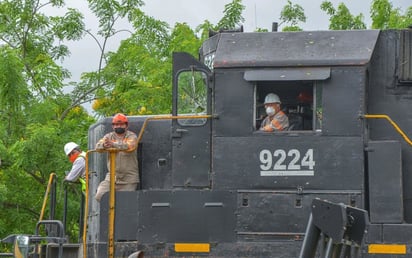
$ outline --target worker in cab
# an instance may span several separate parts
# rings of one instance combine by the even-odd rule
[[[269,93],[265,98],[264,104],[267,116],[264,119],[261,124],[260,130],[265,132],[282,131],[287,130],[289,126],[289,121],[287,116],[281,109],[281,102],[279,96],[273,93]]]
[[[68,142],[64,147],[64,151],[71,163],[73,163],[71,170],[66,174],[64,181],[72,182],[76,182],[78,181],[81,183],[82,187],[82,192],[84,193],[86,189],[85,172],[86,158],[86,154],[85,152],[81,150],[79,145],[73,142]]]
[[[136,191],[139,187],[139,181],[137,153],[137,146],[138,142],[136,134],[128,129],[128,120],[127,116],[121,113],[117,113],[112,120],[112,127],[113,131],[107,134],[97,142],[96,147],[97,150],[117,149],[120,151],[115,154],[115,191]],[[106,174],[105,178],[99,185],[95,197],[96,200],[100,202],[102,195],[110,190],[110,159],[108,156],[107,163],[107,168],[109,172]]]

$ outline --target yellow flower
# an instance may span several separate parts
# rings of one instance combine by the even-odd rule
[[[141,106],[143,107],[140,107],[138,111],[140,115],[142,115],[146,113],[146,111],[147,111],[145,106]]]

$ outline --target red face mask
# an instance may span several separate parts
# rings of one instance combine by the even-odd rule
[[[69,156],[69,159],[72,164],[75,160],[76,160],[80,153],[78,152],[76,153],[75,153]]]

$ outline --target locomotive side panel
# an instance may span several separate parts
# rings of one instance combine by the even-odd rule
[[[407,136],[411,137],[410,133],[412,130],[412,114],[410,110],[412,95],[412,81],[401,77],[401,70],[406,69],[412,61],[412,52],[402,51],[405,47],[410,49],[412,45],[412,30],[389,30],[387,31],[381,31],[369,69],[367,89],[367,114],[385,114],[391,118]],[[399,141],[401,145],[401,151],[399,160],[402,171],[402,192],[404,212],[404,220],[409,223],[412,222],[412,190],[410,186],[412,183],[412,148],[389,122],[382,119],[367,119],[369,139],[373,141],[383,141],[390,140]],[[382,184],[375,187],[385,188]]]

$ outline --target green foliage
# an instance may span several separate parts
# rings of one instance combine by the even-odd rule
[[[60,94],[64,79],[68,77],[69,73],[59,65],[56,61],[65,57],[69,54],[68,47],[61,43],[67,40],[78,39],[82,36],[84,23],[82,21],[83,16],[77,11],[70,9],[64,16],[46,16],[41,9],[48,5],[57,8],[63,6],[63,1],[54,1],[47,3],[41,3],[41,1],[31,0],[5,0],[0,3],[0,40],[9,47],[14,50],[20,62],[24,67],[24,71],[19,71],[23,79],[30,94],[39,100]]]
[[[149,54],[157,55],[155,56],[158,58],[168,57],[169,52],[167,48],[170,40],[169,30],[169,26],[167,23],[157,20],[152,17],[145,15],[141,10],[137,9],[130,15],[131,21],[135,31],[130,38],[131,42],[137,44],[141,44],[141,49]]]
[[[78,141],[86,146],[88,128],[94,120],[81,108],[71,105],[70,99],[63,91],[64,81],[69,75],[68,71],[61,67],[60,61],[69,54],[68,47],[61,42],[80,39],[84,33],[83,15],[78,11],[71,9],[61,16],[46,16],[41,9],[46,6],[57,8],[65,6],[63,1],[44,2],[32,0],[5,0],[0,2],[0,122],[0,158],[1,162],[0,167],[0,231],[1,237],[13,233],[32,233],[40,214],[42,201],[50,173],[57,173],[60,181],[63,177],[64,171],[70,169],[70,164],[62,150],[65,143],[69,141]],[[62,120],[62,114],[66,111],[68,120]]]
[[[281,12],[280,21],[279,25],[286,24],[291,24],[287,26],[286,26],[281,30],[284,31],[301,31],[302,29],[296,25],[300,22],[306,22],[306,17],[303,9],[300,5],[296,4],[293,5],[291,1],[289,0],[288,1],[288,5],[284,6]]]
[[[0,232],[1,237],[14,233],[31,233],[40,215],[43,198],[50,175],[56,172],[58,183],[58,197],[57,218],[62,219],[63,191],[61,181],[71,165],[63,151],[64,144],[74,140],[86,151],[88,127],[96,121],[79,105],[92,100],[97,115],[105,116],[124,111],[127,115],[171,113],[172,63],[171,59],[173,51],[184,51],[196,56],[203,40],[209,37],[209,30],[218,31],[222,29],[230,30],[237,29],[244,21],[242,13],[245,8],[241,0],[234,0],[225,6],[221,20],[215,25],[206,20],[193,31],[186,23],[177,23],[172,27],[143,13],[139,8],[143,5],[143,0],[88,0],[89,7],[99,22],[99,28],[96,35],[86,28],[81,11],[69,8],[60,16],[45,14],[43,7],[66,8],[64,0],[1,0],[0,5]],[[70,84],[72,89],[68,94],[65,90],[65,81],[71,73],[61,66],[61,61],[70,54],[70,50],[64,43],[70,40],[79,40],[90,36],[94,39],[101,54],[96,62],[98,69],[82,74],[81,80]],[[412,6],[404,13],[386,0],[374,0],[371,7],[372,28],[403,28],[412,23]],[[336,10],[330,2],[325,1],[320,7],[330,16],[330,29],[365,29],[362,13],[354,17],[343,3]],[[189,75],[181,80],[185,94],[180,95],[183,106],[181,112],[203,112],[201,108],[205,95],[195,87],[202,85],[204,78],[199,75]],[[69,195],[68,233],[72,240],[77,240],[78,226],[77,222],[80,206],[80,186],[67,184]],[[289,1],[280,14],[283,31],[299,31],[298,23],[307,21],[303,8]],[[116,34],[125,30],[116,28],[117,22],[125,18],[133,27],[130,37],[122,41],[119,48],[113,52],[106,51],[107,41]]]
[[[85,25],[83,21],[84,16],[76,10],[68,7],[68,12],[64,16],[60,17],[50,17],[53,26],[52,30],[56,32],[56,37],[60,40],[77,40],[81,39],[84,33],[84,29]],[[61,55],[64,57],[65,55]],[[68,54],[68,52],[65,53]]]
[[[124,0],[120,1],[112,0],[99,1],[95,0],[88,0],[90,10],[94,13],[99,22],[99,29],[96,36],[88,29],[83,29],[86,34],[94,39],[100,51],[100,57],[97,61],[98,67],[97,71],[90,72],[82,74],[80,82],[71,82],[70,84],[73,88],[73,89],[70,95],[71,103],[61,115],[61,119],[64,119],[67,114],[70,110],[78,105],[89,102],[97,98],[104,98],[102,94],[105,90],[110,89],[113,85],[106,81],[102,70],[107,61],[108,54],[106,49],[108,40],[119,32],[128,31],[128,30],[121,29],[117,30],[116,25],[119,20],[127,18],[132,23],[134,13],[144,2],[140,0]],[[101,114],[105,112],[97,112]],[[96,106],[101,106],[100,104]]]
[[[246,7],[242,4],[242,0],[234,0],[230,3],[225,5],[225,8],[223,12],[223,16],[217,24],[213,25],[210,21],[206,20],[201,24],[197,26],[195,32],[199,37],[200,42],[202,42],[208,38],[209,38],[209,33],[213,31],[213,32],[217,32],[227,30],[235,30],[239,29],[244,21],[244,16],[243,18],[242,13],[245,8]]]
[[[401,9],[393,7],[392,3],[387,0],[374,0],[371,5],[371,9],[372,27],[374,29],[389,29],[402,28],[406,28],[412,24],[412,6],[408,8],[405,12],[405,14],[401,14]]]
[[[16,138],[22,133],[23,129],[22,125],[24,125],[24,111],[28,106],[32,98],[31,94],[25,81],[23,73],[24,69],[24,65],[18,55],[17,51],[7,46],[0,47],[0,119],[3,129],[4,134],[2,138],[6,145],[13,143]]]
[[[59,142],[59,137],[58,124],[55,120],[50,122],[29,124],[26,128],[25,137],[16,142],[10,150],[13,158],[13,164],[12,168],[16,171],[24,171],[31,176],[37,181],[43,184],[46,182],[49,174],[59,167],[60,160],[50,160],[49,157],[61,152],[61,146],[56,146],[55,142]],[[26,156],[32,157],[26,160]]]
[[[24,80],[23,73],[24,67],[15,50],[14,50],[9,47],[5,46],[0,48],[0,107],[3,112],[12,115],[16,115],[22,108],[22,104],[27,104],[27,98],[30,93]]]
[[[117,32],[114,28],[115,23],[119,18],[123,18],[130,14],[131,10],[135,10],[144,4],[142,0],[124,0],[120,1],[112,0],[107,0],[103,1],[99,0],[88,0],[89,6],[92,12],[95,14],[99,21],[99,27],[100,29],[98,33],[100,35],[107,39],[108,37],[112,36]]]
[[[198,52],[199,47],[200,48],[202,41],[196,36],[194,31],[185,23],[177,23],[173,29],[173,30],[170,36],[171,40],[170,41],[170,46],[169,55],[171,55],[173,51],[181,51],[189,53],[194,56],[197,56]]]
[[[242,13],[245,8],[246,7],[242,4],[242,0],[232,0],[232,2],[225,5],[224,14],[222,18],[218,23],[215,29],[217,30],[221,29],[230,30],[235,29],[240,26],[244,21],[244,17],[243,19]]]
[[[171,56],[174,51],[184,51],[196,56],[202,40],[207,37],[210,29],[233,29],[240,25],[244,20],[241,14],[245,7],[241,4],[241,0],[235,0],[225,6],[224,16],[216,26],[207,21],[194,31],[186,24],[177,23],[170,31],[169,25],[146,15],[138,8],[129,13],[128,18],[132,24],[135,32],[127,39],[123,41],[116,53],[107,54],[107,65],[98,73],[83,74],[83,82],[78,86],[85,85],[96,89],[93,109],[100,115],[106,116],[118,112],[123,112],[129,114],[155,114],[171,112],[171,62]],[[200,38],[196,36],[197,32],[201,34]]]
[[[185,51],[196,55],[201,43],[199,39],[195,36],[195,32],[189,28],[187,24],[181,24],[177,23],[170,33],[168,24],[156,20],[151,17],[147,16],[139,10],[135,10],[131,16],[136,32],[128,39],[123,41],[117,52],[108,55],[108,63],[101,73],[104,83],[96,92],[97,99],[94,103],[93,107],[96,112],[103,115],[111,115],[117,112],[123,112],[130,115],[135,114],[148,114],[171,113],[171,56],[174,51]],[[91,74],[90,79],[95,78]]]
[[[292,32],[293,31],[303,31],[303,29],[298,26],[287,26],[283,27],[282,31],[286,32],[288,31]]]
[[[352,15],[349,10],[343,2],[339,4],[337,9],[334,8],[332,3],[328,1],[324,1],[321,5],[321,10],[325,11],[330,17],[330,22],[329,29],[334,30],[347,30],[362,29],[366,29],[366,25],[363,21],[363,13],[356,16]]]
[[[262,28],[257,28],[256,27],[255,32],[268,32],[268,29]]]
[[[31,111],[32,116],[26,125],[22,137],[4,150],[0,149],[2,164],[0,168],[0,189],[5,193],[5,197],[0,204],[0,218],[15,218],[6,221],[2,235],[20,232],[25,233],[33,232],[35,224],[39,218],[45,191],[51,173],[56,173],[58,182],[58,204],[56,218],[62,219],[63,204],[61,183],[64,176],[64,172],[70,169],[71,165],[63,151],[64,144],[69,141],[75,141],[82,146],[87,147],[87,129],[94,120],[80,107],[73,109],[68,115],[65,121],[56,121],[58,107],[54,101],[45,101],[45,103],[33,105]],[[70,210],[68,215],[73,221],[68,223],[75,223],[78,219],[78,209]],[[78,206],[80,199],[73,198],[71,205]],[[46,215],[48,214],[48,205]]]
[[[163,111],[158,103],[170,103],[170,100],[163,99],[170,94],[165,94],[165,89],[162,83],[168,80],[168,84],[166,86],[170,85],[170,60],[168,47],[169,45],[168,26],[166,23],[157,21],[152,18],[145,15],[140,11],[136,10],[131,17],[134,25],[137,32],[128,39],[123,41],[117,52],[108,55],[108,63],[101,73],[104,84],[96,93],[97,100],[94,106],[96,112],[103,115],[111,115],[117,112],[123,112],[129,114],[138,114],[142,107],[148,110],[147,113],[155,113]]]

